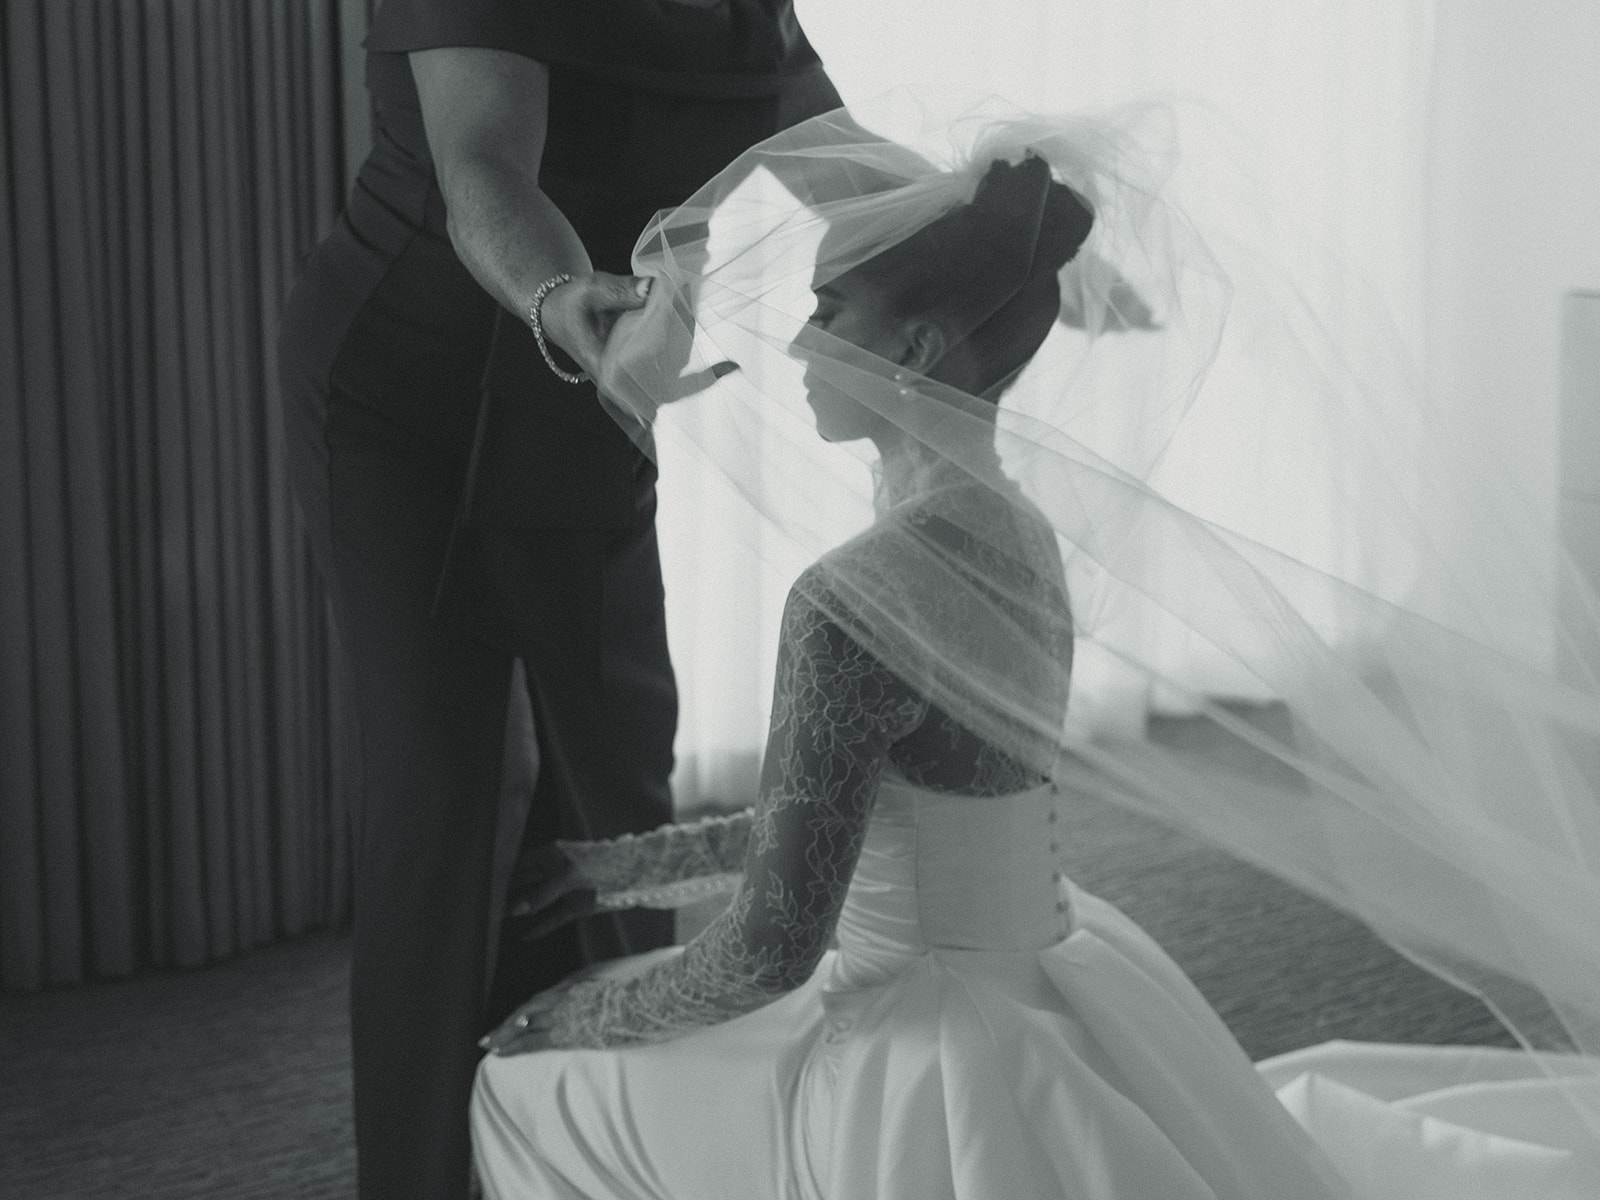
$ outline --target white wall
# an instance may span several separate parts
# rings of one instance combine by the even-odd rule
[[[1600,289],[1600,0],[1439,0],[1427,191],[1428,229],[1426,292],[1428,377],[1432,394],[1491,475],[1507,472],[1528,485],[1539,519],[1555,522],[1558,480],[1561,316],[1563,297],[1575,289]],[[1490,578],[1506,579],[1513,567],[1491,544],[1474,548]]]
[[[1575,575],[1558,586],[1559,614],[1578,629],[1600,592],[1600,292],[1576,292],[1566,297],[1563,309],[1563,360],[1561,374],[1561,437],[1559,511],[1562,540],[1571,557]],[[1580,656],[1595,674],[1600,676],[1600,644],[1579,642],[1558,662],[1571,679],[1581,679]]]

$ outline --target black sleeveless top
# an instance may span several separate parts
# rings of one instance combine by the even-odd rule
[[[446,46],[483,47],[521,53],[550,67],[548,124],[539,184],[572,223],[597,269],[627,274],[633,246],[655,212],[681,203],[744,150],[795,122],[839,106],[839,99],[794,17],[791,0],[504,0],[383,0],[367,35],[367,82],[374,106],[374,143],[335,229],[308,263],[285,318],[294,330],[292,352],[313,376],[376,381],[364,401],[418,443],[437,448],[439,468],[461,480],[450,500],[467,524],[533,527],[626,527],[651,503],[652,466],[601,407],[591,387],[562,383],[546,368],[526,323],[500,308],[477,285],[453,253],[407,52]],[[392,334],[421,328],[437,332],[432,341]]]
[[[776,95],[785,76],[815,69],[819,62],[798,24],[789,0],[387,0],[374,17],[365,46],[372,52],[404,52],[446,46],[470,46],[509,50],[554,66],[573,68],[612,83],[673,95],[713,99]]]

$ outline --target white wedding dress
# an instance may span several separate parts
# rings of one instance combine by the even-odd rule
[[[830,953],[808,983],[770,1005],[660,1044],[485,1058],[471,1109],[478,1171],[490,1198],[825,1198],[829,1200],[1289,1200],[1349,1196],[1364,1200],[1578,1200],[1600,1196],[1595,1140],[1560,1101],[1560,1083],[1533,1071],[1530,1057],[1504,1050],[1326,1045],[1253,1066],[1199,992],[1149,937],[1113,907],[1079,890],[1060,874],[1060,850],[1071,837],[1070,812],[1052,786],[980,799],[928,791],[885,773]],[[1577,1060],[1550,1070],[1597,1099],[1600,1079]]]
[[[1168,204],[1171,123],[1140,116],[962,119],[922,137],[917,111],[888,104],[868,133],[849,113],[814,119],[756,148],[645,232],[634,268],[657,279],[646,308],[619,321],[601,377],[607,401],[648,452],[657,433],[686,439],[707,473],[731,484],[801,564],[780,638],[770,739],[753,813],[735,822],[587,844],[600,860],[579,873],[600,894],[740,873],[735,900],[688,948],[621,963],[549,1001],[547,1035],[560,1049],[484,1059],[471,1104],[477,1171],[491,1200],[1594,1200],[1600,1191],[1600,1063],[1475,1049],[1322,1045],[1255,1066],[1176,965],[1128,919],[1060,874],[1073,833],[1071,792],[1037,779],[1074,780],[1229,848],[1366,921],[1402,950],[1542,994],[1592,1050],[1600,960],[1592,930],[1600,842],[1589,753],[1600,740],[1600,700],[1475,638],[1480,598],[1460,582],[1431,519],[1489,495],[1400,452],[1424,413],[1399,369],[1369,379],[1301,298],[1298,282],[1251,251],[1249,203],[1219,231],[1220,258]],[[1366,449],[1328,482],[1362,563],[1402,563],[1415,608],[1248,518],[1244,533],[1151,484],[1180,441],[1208,456],[1200,381],[1237,346],[1236,368],[1310,434],[1258,490],[1263,510],[1321,478],[1320,432]],[[997,384],[973,394],[873,353],[841,304],[869,263],[890,279],[919,278],[974,361],[1003,361],[1014,333],[1059,320],[1068,330],[997,409]],[[1098,650],[1101,692],[1123,680],[1200,707],[1275,768],[1265,784],[1197,751],[1068,737],[1068,685],[1080,647]],[[862,515],[864,476],[815,435],[824,414],[858,410],[882,451],[871,528],[838,546]],[[1060,220],[1045,218],[1059,185],[1087,202],[1094,228],[1059,268]],[[1284,731],[1269,736],[1210,702],[1262,690],[1284,706]],[[677,430],[653,426],[654,406],[689,379],[717,379]],[[1237,432],[1268,466],[1281,455],[1272,420]],[[1598,604],[1559,646],[1600,646]],[[1171,663],[1193,657],[1225,671],[1205,686]]]

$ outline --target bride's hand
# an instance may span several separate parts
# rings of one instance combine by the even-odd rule
[[[599,971],[601,964],[595,964],[578,970],[554,986],[537,994],[514,1011],[494,1030],[478,1042],[479,1046],[488,1052],[502,1057],[551,1048],[550,1037],[550,1017],[553,1011],[572,989],[594,977]]]
[[[576,988],[589,987],[598,995],[610,984],[626,983],[677,957],[682,951],[682,946],[672,946],[619,959],[603,960],[577,969],[551,988],[537,994],[510,1014],[496,1029],[479,1041],[480,1047],[500,1057],[552,1048],[551,1036],[555,1010]],[[579,1005],[596,997],[591,996],[578,1000]]]
[[[520,935],[525,940],[534,940],[573,920],[595,913],[596,891],[587,885],[566,853],[555,843],[547,843],[522,856],[514,867],[507,894],[507,915],[525,923]]]

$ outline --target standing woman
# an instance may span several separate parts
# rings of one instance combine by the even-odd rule
[[[655,468],[599,405],[588,375],[615,315],[644,302],[628,263],[633,243],[654,211],[680,203],[748,146],[839,101],[784,0],[385,0],[367,38],[367,80],[376,112],[375,143],[335,229],[311,258],[284,315],[280,348],[292,471],[354,681],[365,777],[357,826],[351,1005],[356,1128],[361,1197],[465,1197],[468,1177],[467,1107],[480,1034],[514,1003],[587,962],[668,943],[669,914],[588,919],[529,945],[506,937],[488,996],[484,989],[494,896],[491,873],[512,657],[525,661],[541,760],[525,841],[609,838],[671,819],[668,785],[676,710],[653,522]]]

